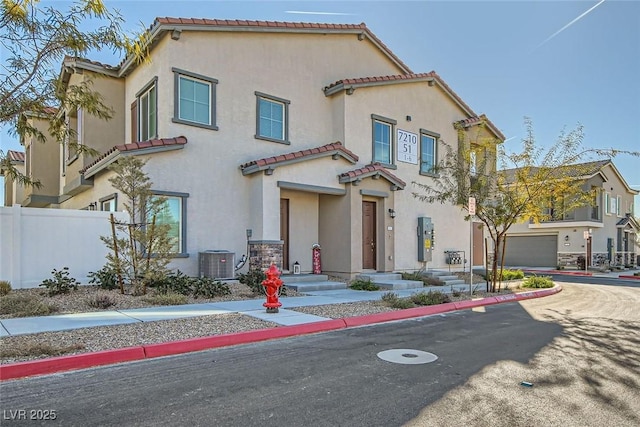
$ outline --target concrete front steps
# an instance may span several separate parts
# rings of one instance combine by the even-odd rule
[[[356,276],[356,279],[369,280],[382,289],[389,290],[416,289],[422,288],[424,285],[422,281],[404,280],[403,281],[401,273],[364,273]]]
[[[447,271],[433,270],[423,273],[428,276],[436,278],[444,282],[445,286],[450,286],[454,285],[465,284],[465,281],[460,279],[455,275]]]
[[[302,293],[309,291],[315,291],[330,290],[345,289],[347,288],[347,284],[343,282],[333,281],[328,280],[328,276],[323,274],[306,274],[294,275],[288,274],[290,275],[283,275],[279,278],[284,282],[287,287]]]

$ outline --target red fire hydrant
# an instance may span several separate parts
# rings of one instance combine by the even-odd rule
[[[280,288],[284,282],[279,278],[281,273],[273,263],[265,272],[267,278],[262,283],[265,289],[266,297],[266,301],[263,305],[266,309],[266,313],[278,313],[279,309],[282,305],[278,299]]]

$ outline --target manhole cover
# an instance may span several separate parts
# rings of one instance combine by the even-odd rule
[[[377,356],[383,360],[394,363],[405,364],[424,364],[433,362],[439,358],[436,355],[431,353],[418,350],[408,349],[393,349],[387,350],[378,353]]]

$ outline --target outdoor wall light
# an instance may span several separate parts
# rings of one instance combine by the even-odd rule
[[[396,217],[396,213],[395,210],[391,209],[388,209],[388,212],[391,218],[395,218]]]
[[[569,235],[566,235],[564,239],[566,243],[567,242],[571,239],[570,238]]]

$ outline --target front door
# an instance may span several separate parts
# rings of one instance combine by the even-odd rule
[[[376,245],[376,202],[363,201],[362,206],[362,251],[363,255],[362,266],[363,269],[376,269],[376,260],[377,256]]]
[[[589,267],[591,266],[592,252],[592,237],[590,236],[587,240],[586,244],[587,244],[586,252],[587,252],[586,256],[587,256],[586,262],[586,266]]]
[[[477,266],[484,265],[484,242],[483,223],[479,222],[473,222],[473,253],[472,258],[473,266]]]
[[[280,238],[283,242],[282,267],[283,270],[289,270],[289,199],[280,199]]]

